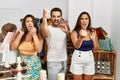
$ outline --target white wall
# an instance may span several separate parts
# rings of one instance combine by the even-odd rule
[[[68,17],[70,28],[71,31],[74,27],[76,23],[78,17],[81,12],[86,11],[90,13],[91,19],[92,17],[93,10],[92,12],[93,8],[93,0],[74,0],[76,1],[72,0],[67,1],[69,2],[68,6],[69,4],[69,8],[67,9],[69,9],[68,14],[69,17]]]
[[[113,41],[112,39],[112,41],[116,50],[117,54],[116,58],[117,56],[117,59],[116,66],[117,64],[116,68],[117,66],[116,73],[116,80],[120,80],[120,52],[119,54],[120,50],[120,36],[119,38],[120,34],[120,9],[119,11],[120,7],[120,3],[119,5],[120,1],[120,0],[113,0],[113,6],[112,10],[113,8],[112,15],[112,23],[111,32]]]
[[[69,0],[69,12],[68,10],[69,14],[69,17],[68,17],[71,30],[72,30],[75,25],[77,19],[79,15],[82,11],[86,11],[90,13],[93,28],[94,27],[100,27],[100,26],[104,28],[108,33],[109,35],[107,36],[111,36],[110,31],[111,33],[111,22],[112,8],[111,10],[112,6],[112,0],[80,0],[72,1],[74,0]]]
[[[104,31],[107,31],[109,37],[111,37],[111,26],[112,28],[111,23],[112,18],[111,20],[112,16],[112,9],[113,3],[112,5],[112,0],[94,0],[93,5],[93,23],[94,27],[102,27],[106,30]]]
[[[2,0],[2,1],[0,0],[0,27],[0,29],[2,25],[8,22],[11,22],[15,24],[19,27],[21,26],[19,21],[21,17],[22,18],[27,14],[31,14],[38,18],[41,18],[42,16],[42,14],[43,8],[47,8],[45,7],[52,9],[54,7],[58,7],[62,9],[63,13],[63,18],[68,19],[68,14],[67,16],[68,12],[68,0],[9,0],[11,1],[6,0]]]

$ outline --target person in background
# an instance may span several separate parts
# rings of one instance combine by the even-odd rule
[[[99,45],[95,29],[91,28],[91,19],[89,13],[85,12],[82,12],[79,16],[76,23],[75,27],[71,33],[71,39],[73,44],[75,48],[73,53],[72,58],[70,69],[70,70],[73,74],[74,80],[92,80],[92,77],[95,73],[95,65],[94,65],[95,63],[94,62],[93,51],[99,50]]]
[[[41,28],[42,34],[45,38],[47,43],[47,66],[48,76],[48,80],[57,80],[57,74],[61,72],[66,74],[67,60],[67,49],[66,51],[67,45],[67,35],[69,35],[69,31],[67,26],[66,25],[62,20],[62,12],[60,8],[55,7],[55,9],[54,7],[51,11],[51,14],[49,10],[50,9],[45,8],[47,9],[43,9],[43,17],[42,24]],[[47,18],[49,14],[50,13],[51,19],[51,23],[48,27],[47,21]]]
[[[15,32],[17,29],[16,25],[12,23],[7,23],[3,25],[2,28],[2,33],[0,33],[0,42],[2,43],[4,39],[8,32]]]
[[[34,16],[30,14],[26,15],[23,19],[22,23],[22,27],[20,30],[19,28],[15,38],[11,43],[11,50],[16,50],[17,48],[19,53],[18,55],[20,56],[22,61],[27,62],[27,68],[30,68],[30,71],[29,69],[28,74],[29,74],[32,76],[26,79],[25,77],[25,80],[39,80],[40,78],[40,72],[42,68],[40,59],[37,55],[37,53],[40,53],[42,49],[43,41],[43,40],[39,32],[39,30],[36,23]]]
[[[8,68],[11,66],[9,64],[16,62],[17,55],[17,51],[10,51],[9,46],[10,48],[10,44],[15,35],[17,28],[17,26],[15,24],[11,23],[7,22],[9,23],[4,24],[2,27],[2,33],[0,33],[0,43],[1,41],[0,50],[0,64],[4,63],[3,64],[3,66],[6,66],[4,67]]]

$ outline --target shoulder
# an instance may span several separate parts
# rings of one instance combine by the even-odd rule
[[[78,33],[74,30],[70,33],[73,34]]]
[[[77,35],[77,32],[75,30],[70,33],[72,37],[72,35]]]

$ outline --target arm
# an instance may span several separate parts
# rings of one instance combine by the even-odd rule
[[[70,31],[68,23],[68,21],[64,21],[66,22],[61,22],[61,24],[59,25],[62,31],[66,33],[68,39],[70,39]]]
[[[48,27],[47,21],[47,17],[49,13],[49,9],[44,9],[43,11],[43,15],[41,28],[42,34],[44,37],[48,37],[50,34]]]
[[[67,32],[66,34],[68,39],[72,38],[70,36],[70,32]]]
[[[36,51],[39,53],[41,52],[43,44],[43,38],[41,36],[37,36],[36,34],[32,36],[34,37],[33,38],[35,46]]]
[[[15,37],[11,42],[10,46],[11,50],[16,50],[17,49],[22,37],[24,33],[24,31],[20,29],[18,29],[18,31]]]
[[[77,35],[76,31],[73,31],[71,34],[71,39],[75,48],[79,48],[81,46],[83,39],[82,35],[81,37],[80,35],[78,39],[77,36]]]
[[[99,50],[100,46],[99,45],[97,36],[96,31],[92,31],[91,35],[90,36],[91,40],[92,39],[94,47],[93,46],[93,51],[95,51]]]
[[[34,43],[35,50],[39,53],[41,52],[43,43],[43,38],[39,35],[41,34],[37,34],[36,29],[37,28],[33,27],[32,28],[30,31],[30,33],[32,36]]]

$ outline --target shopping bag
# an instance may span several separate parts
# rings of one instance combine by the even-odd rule
[[[10,44],[6,44],[3,51],[2,59],[1,63],[4,63],[5,68],[6,67],[10,67],[10,65],[8,64],[15,63],[17,58],[18,54],[17,50],[10,50]]]
[[[98,27],[97,29],[96,27],[96,32],[98,37],[98,41],[100,39],[105,39],[107,37],[107,33],[102,27]]]
[[[100,50],[104,50],[109,51],[113,50],[113,46],[111,42],[111,39],[108,37],[104,38],[106,39],[99,39]]]
[[[15,33],[13,32],[8,32],[0,46],[0,53],[3,53],[4,49],[4,48],[8,43],[9,45],[14,37]]]

